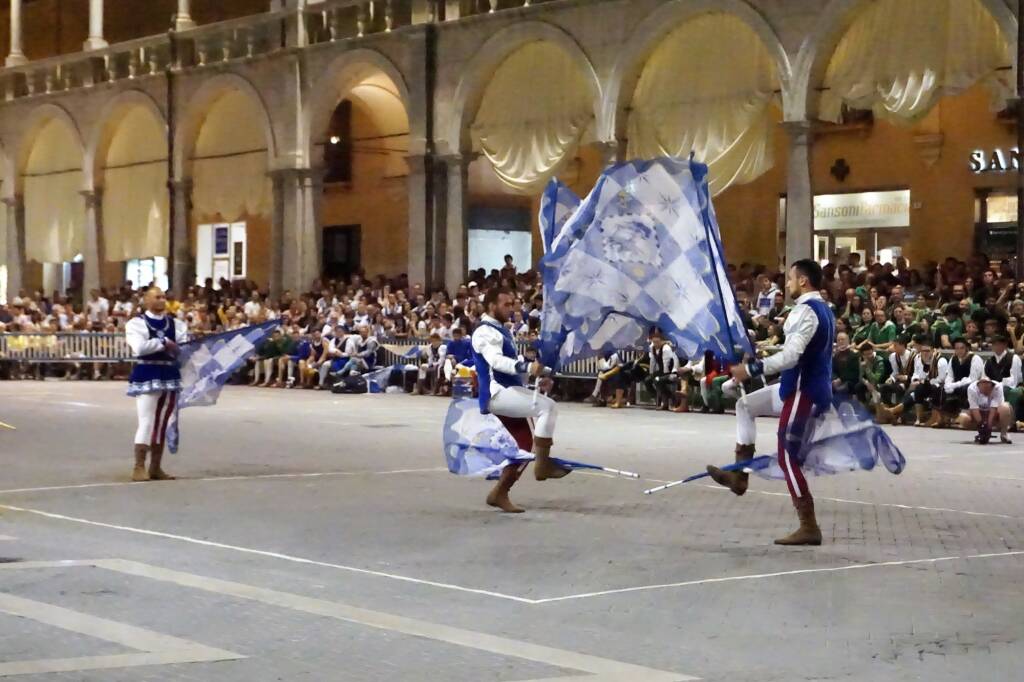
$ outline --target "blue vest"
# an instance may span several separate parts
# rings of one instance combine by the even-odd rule
[[[180,385],[181,376],[177,360],[167,352],[162,351],[140,357],[133,367],[128,381],[138,389],[149,390],[176,390]],[[144,314],[140,316],[146,324],[150,339],[161,339],[168,338],[173,341],[175,337],[175,330],[174,319],[169,315],[165,315],[162,320],[152,319]]]
[[[481,413],[489,414],[489,404],[491,397],[491,386],[492,374],[490,366],[481,354],[474,354],[475,365],[479,386],[479,402]],[[510,333],[503,327],[487,322],[482,322],[480,326],[489,326],[501,332],[503,337],[503,355],[516,360],[518,354],[514,341]],[[495,372],[493,377],[496,382],[503,387],[522,386],[523,382],[518,375]]]
[[[809,395],[815,405],[820,409],[827,409],[832,403],[832,356],[835,333],[835,319],[827,303],[820,299],[810,299],[806,303],[817,317],[818,321],[817,329],[795,367],[784,371],[781,376],[781,397],[785,400],[793,396],[798,390]]]

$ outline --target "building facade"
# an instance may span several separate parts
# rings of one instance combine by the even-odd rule
[[[710,162],[717,213],[728,258],[774,266],[792,258],[858,251],[871,258],[909,257],[913,262],[985,251],[994,257],[1011,253],[1016,231],[1014,123],[1005,113],[1015,73],[1015,15],[1006,0],[282,0],[156,0],[144,9],[96,0],[10,0],[6,68],[0,71],[0,252],[5,290],[94,289],[131,279],[140,285],[166,271],[176,288],[220,277],[253,279],[276,293],[306,289],[321,275],[408,273],[411,282],[452,286],[462,282],[468,267],[493,267],[506,251],[522,261],[539,256],[536,218],[542,186],[554,176],[585,194],[608,162],[659,154],[694,155]]]

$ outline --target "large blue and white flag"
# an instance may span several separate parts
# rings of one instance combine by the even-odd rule
[[[208,406],[216,403],[222,388],[231,376],[256,350],[259,345],[280,325],[280,321],[270,321],[262,324],[201,338],[182,345],[178,358],[182,379],[182,389],[176,405],[176,410],[194,406]],[[169,450],[173,453],[177,451],[179,442],[178,415],[177,411],[168,426],[167,440]]]
[[[456,398],[451,401],[443,429],[443,446],[446,463],[450,472],[456,475],[496,479],[506,466],[524,464],[534,460],[534,455],[521,449],[515,439],[500,419],[493,414],[481,414],[478,400],[471,398]],[[580,469],[600,471],[636,479],[639,474],[594,464],[552,457],[551,461],[557,466],[569,469]]]
[[[539,216],[539,229],[545,254],[550,251],[555,238],[581,203],[580,198],[566,185],[556,178],[551,180],[542,195]]]
[[[710,350],[723,361],[734,361],[744,352],[752,352],[732,287],[707,182],[707,166],[696,162],[665,158],[649,161],[637,161],[609,166],[595,187],[555,234],[541,264],[544,281],[544,309],[541,332],[541,356],[545,364],[555,367],[610,351],[644,345],[649,329],[657,326],[684,357],[696,357]]]

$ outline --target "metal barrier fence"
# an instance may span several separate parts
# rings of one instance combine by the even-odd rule
[[[34,363],[96,362],[107,363],[130,362],[133,356],[123,334],[115,333],[77,332],[65,333],[0,333],[0,361]]]
[[[412,349],[418,347],[423,348],[427,344],[414,343],[401,339],[393,339],[381,343],[382,356],[381,361],[383,365],[389,365],[411,363],[412,359],[405,357]],[[561,378],[577,379],[595,379],[599,372],[600,358],[594,357],[572,362],[555,374]],[[646,352],[635,350],[629,350],[618,353],[623,362],[628,362],[647,355]],[[524,354],[529,344],[524,341],[517,341],[516,345],[519,353]]]

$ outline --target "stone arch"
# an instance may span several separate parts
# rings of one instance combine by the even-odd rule
[[[376,50],[360,48],[345,53],[333,60],[324,73],[311,85],[311,95],[303,113],[304,130],[308,132],[303,141],[304,158],[314,165],[313,148],[317,140],[326,130],[335,107],[357,86],[369,77],[381,74],[393,85],[409,120],[411,143],[423,146],[425,142],[425,132],[422,128],[424,118],[410,116],[410,99],[407,83],[402,73],[392,61]],[[422,153],[422,148],[409,153]]]
[[[602,88],[592,61],[575,38],[560,27],[542,21],[527,21],[511,25],[499,31],[478,48],[464,70],[453,97],[450,123],[442,138],[447,143],[449,153],[469,152],[471,148],[469,128],[481,104],[487,84],[503,62],[520,48],[532,42],[545,41],[559,45],[579,68],[591,91],[597,131],[604,129],[602,118]]]
[[[818,103],[814,94],[822,80],[836,47],[863,7],[867,6],[873,0],[831,0],[821,13],[813,29],[806,38],[795,61],[791,83],[785,94],[785,119],[790,120],[808,120],[816,116]],[[1004,0],[979,0],[990,12],[1003,31],[1011,45],[1016,45],[1017,23],[1012,11]]]
[[[144,91],[136,89],[132,89],[120,93],[104,104],[86,141],[85,156],[92,161],[94,177],[99,178],[106,158],[106,151],[125,115],[135,108],[143,108],[166,130],[166,118],[162,109],[153,97]]]
[[[85,149],[80,127],[67,109],[55,103],[46,103],[37,107],[30,112],[23,125],[22,130],[11,165],[15,182],[15,188],[20,191],[21,185],[21,179],[38,138],[39,133],[52,121],[57,120],[67,127],[83,156],[81,163],[82,170],[86,168],[84,153]]]
[[[605,128],[598,132],[604,140],[620,140],[625,138],[626,113],[643,70],[651,54],[669,34],[685,23],[701,15],[715,13],[732,15],[741,20],[756,33],[775,60],[777,75],[784,93],[789,86],[792,74],[790,60],[776,32],[760,12],[744,0],[676,0],[660,7],[643,20],[633,31],[611,72],[603,105]]]
[[[187,177],[188,163],[194,152],[196,143],[206,117],[220,98],[232,91],[240,91],[250,98],[254,105],[254,112],[265,132],[268,155],[268,161],[276,158],[277,152],[276,138],[268,107],[258,89],[247,78],[235,73],[224,73],[205,81],[194,93],[189,94],[189,103],[175,132],[174,164],[175,178]]]

